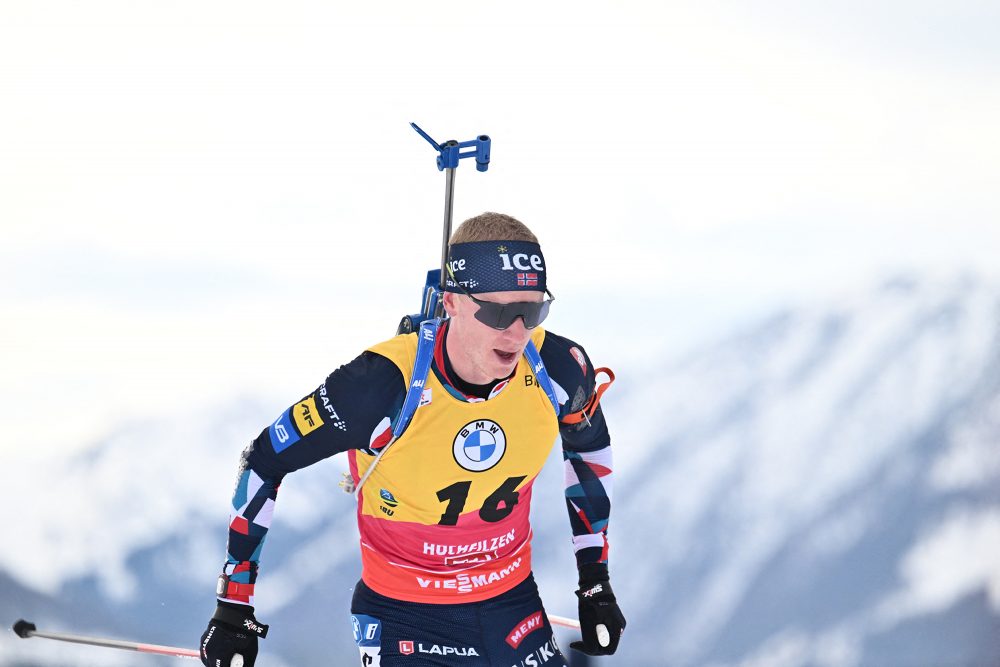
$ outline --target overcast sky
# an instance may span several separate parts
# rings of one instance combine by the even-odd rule
[[[996,278],[1000,230],[1000,5],[988,2],[784,2],[754,3],[468,2],[170,2],[6,2],[0,5],[0,300],[3,312],[0,416],[7,427],[0,451],[59,451],[87,443],[126,419],[181,414],[192,407],[225,404],[234,396],[263,396],[281,410],[366,346],[392,334],[399,315],[415,310],[424,271],[438,264],[444,185],[431,148],[407,126],[414,120],[438,140],[493,137],[493,164],[485,175],[463,162],[456,184],[456,222],[487,209],[508,212],[528,223],[544,242],[556,304],[549,326],[584,343],[598,364],[627,369],[649,350],[667,357],[781,304],[808,302],[901,272],[947,274],[966,270]]]

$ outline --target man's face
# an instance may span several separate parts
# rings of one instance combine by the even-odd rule
[[[484,324],[474,317],[479,307],[467,296],[446,291],[444,297],[445,307],[451,319],[447,341],[447,351],[455,371],[466,381],[475,384],[485,384],[494,380],[506,378],[514,371],[532,332],[524,326],[523,319],[519,318],[505,330],[498,330]],[[503,304],[517,302],[543,302],[545,294],[539,291],[507,291],[476,294],[476,299]]]

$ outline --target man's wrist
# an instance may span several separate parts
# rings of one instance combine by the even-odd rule
[[[219,600],[212,620],[219,622],[234,629],[247,630],[262,638],[266,636],[269,626],[259,623],[254,616],[254,606],[237,604]]]
[[[607,563],[585,563],[578,566],[579,583],[581,588],[594,583],[601,582],[609,582],[609,571]]]

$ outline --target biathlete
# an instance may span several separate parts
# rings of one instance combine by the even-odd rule
[[[443,305],[448,316],[433,341],[433,359],[411,422],[396,440],[392,435],[413,377],[421,331],[400,335],[372,347],[328,376],[323,384],[287,409],[244,450],[232,506],[227,557],[217,590],[217,609],[201,639],[202,662],[209,667],[229,667],[235,654],[252,667],[267,627],[254,618],[254,594],[262,543],[269,528],[279,485],[285,475],[346,450],[354,485],[371,472],[357,493],[362,571],[352,599],[352,628],[363,665],[388,667],[438,665],[553,667],[567,664],[556,644],[532,575],[529,511],[533,483],[560,434],[565,468],[565,492],[579,574],[578,608],[582,639],[570,646],[591,655],[614,654],[626,623],[609,583],[607,536],[612,472],[610,440],[602,410],[595,371],[581,345],[540,328],[553,300],[546,286],[546,262],[534,233],[507,214],[486,213],[465,221],[451,236]],[[391,443],[372,471],[368,469],[386,444]],[[527,359],[537,351],[537,366]]]

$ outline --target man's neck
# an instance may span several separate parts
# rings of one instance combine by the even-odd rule
[[[500,380],[476,373],[473,365],[467,363],[463,366],[464,357],[454,341],[454,337],[448,336],[448,326],[443,331],[444,364],[445,368],[441,369],[459,391],[467,395],[485,399],[489,397],[491,391]],[[469,380],[470,376],[476,380],[482,379],[482,382]]]

